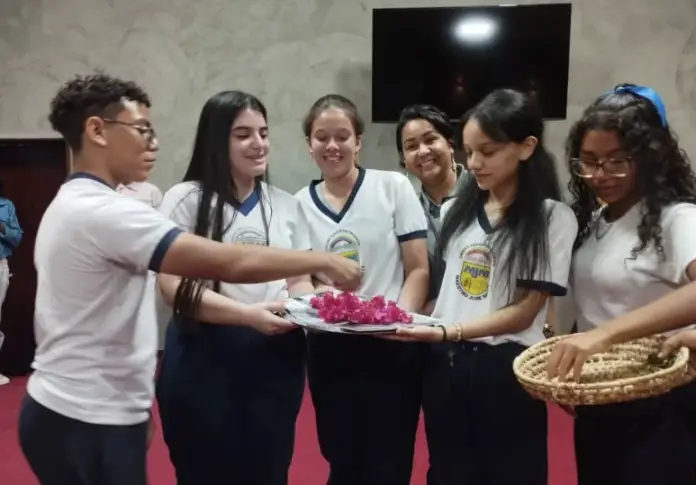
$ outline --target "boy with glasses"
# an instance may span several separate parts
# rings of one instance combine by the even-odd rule
[[[68,142],[74,154],[74,171],[45,212],[36,237],[35,262],[38,278],[35,316],[36,354],[19,423],[20,444],[31,468],[42,485],[98,485],[145,485],[145,466],[149,413],[153,397],[157,346],[157,332],[154,303],[142,305],[148,270],[203,280],[251,283],[322,272],[328,273],[336,285],[351,291],[361,282],[359,265],[334,254],[290,251],[256,246],[226,245],[182,232],[170,219],[138,201],[122,197],[114,190],[120,183],[145,180],[155,161],[158,144],[149,116],[150,101],[147,94],[134,83],[99,74],[72,79],[61,88],[51,104],[50,123]],[[243,319],[280,320],[277,316],[259,308],[248,309],[230,301],[220,305],[219,312]]]

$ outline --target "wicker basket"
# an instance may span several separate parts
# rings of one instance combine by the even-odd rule
[[[655,362],[655,356],[660,350],[664,337],[649,337],[613,346],[609,351],[591,356],[583,366],[581,381],[576,382],[570,378],[565,381],[551,380],[547,378],[547,361],[555,344],[567,336],[549,338],[527,349],[515,359],[513,366],[516,377],[527,392],[537,399],[569,406],[584,405],[596,405],[630,401],[646,397],[663,394],[693,378],[693,373],[689,369],[689,350],[683,347],[674,355],[661,362]]]

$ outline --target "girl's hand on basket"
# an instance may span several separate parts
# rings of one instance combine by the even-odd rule
[[[574,381],[580,382],[582,368],[586,360],[592,355],[601,352],[605,351],[611,346],[609,336],[599,327],[589,331],[571,336],[560,341],[555,345],[547,363],[547,370],[548,378],[552,379],[557,377],[561,380],[566,380],[572,369]]]
[[[666,340],[663,344],[659,357],[664,357],[676,351],[682,347],[687,347],[690,351],[690,365],[693,371],[696,371],[696,330],[688,330],[686,331],[682,331],[673,335]]]

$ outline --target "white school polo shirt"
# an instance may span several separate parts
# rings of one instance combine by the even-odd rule
[[[134,182],[126,185],[122,184],[117,187],[116,191],[126,196],[140,201],[152,207],[157,208],[162,200],[162,194],[158,187],[148,182]]]
[[[280,189],[262,183],[260,189],[253,192],[241,205],[237,211],[227,203],[224,208],[224,223],[223,227],[227,228],[222,237],[222,242],[236,244],[267,245],[284,249],[307,250],[311,249],[306,221],[298,200],[290,194]],[[159,208],[162,213],[173,221],[184,231],[194,234],[201,191],[198,182],[185,182],[176,185],[167,191]],[[267,283],[249,284],[238,284],[220,283],[220,293],[228,297],[247,304],[286,299],[288,295],[286,279]],[[211,210],[212,215],[216,202],[214,195]]]
[[[659,299],[675,289],[688,283],[686,269],[696,258],[696,206],[688,203],[678,203],[663,209],[660,221],[662,229],[662,244],[664,248],[664,260],[651,242],[643,252],[632,256],[632,251],[639,243],[637,228],[641,222],[643,205],[638,203],[619,219],[608,224],[600,211],[594,217],[588,237],[574,255],[571,278],[579,331],[586,331],[633,310]]]
[[[370,296],[382,295],[391,300],[398,300],[404,280],[404,269],[400,248],[400,243],[417,238],[427,239],[427,221],[414,187],[404,175],[396,172],[382,171],[360,168],[357,180],[343,209],[337,212],[326,205],[321,196],[323,182],[317,179],[296,194],[302,205],[310,230],[310,240],[312,249],[336,253],[359,262],[363,270],[363,281],[357,292]]]
[[[475,220],[449,242],[444,255],[446,266],[445,275],[432,317],[447,323],[462,323],[465,327],[467,322],[490,314],[509,305],[509,295],[514,293],[514,288],[526,288],[545,292],[552,296],[561,296],[566,293],[573,245],[577,232],[577,221],[573,212],[567,205],[550,199],[545,201],[545,211],[549,214],[548,231],[548,246],[549,268],[540,267],[534,278],[527,280],[516,279],[506,286],[507,270],[496,271],[501,256],[493,254],[490,238],[494,231],[481,204]],[[476,340],[493,345],[509,342],[530,346],[544,339],[543,330],[548,305],[544,305],[530,327],[518,333],[484,337]],[[442,211],[448,211],[452,206],[454,199],[445,204]]]
[[[35,264],[38,280],[34,324],[37,347],[33,366],[35,370],[28,381],[28,393],[40,404],[67,417],[93,424],[130,425],[146,421],[153,400],[157,345],[156,317],[153,305],[141,305],[149,270],[157,272],[169,246],[182,231],[169,219],[141,202],[123,196],[91,174],[73,174],[60,189],[42,217],[35,242]]]

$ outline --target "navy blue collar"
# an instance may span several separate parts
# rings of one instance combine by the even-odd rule
[[[326,206],[317,193],[317,185],[323,181],[322,179],[314,180],[309,184],[309,190],[311,198],[317,208],[325,215],[336,223],[340,223],[352,205],[364,180],[366,171],[363,167],[358,167],[359,172],[355,183],[344,206],[339,213],[334,212],[331,208]]]
[[[95,181],[100,183],[114,190],[116,189],[111,185],[101,178],[92,174],[85,172],[74,172],[67,177],[66,182],[77,179],[87,179]]]
[[[240,205],[238,211],[245,216],[248,216],[258,204],[260,201],[262,188],[260,183],[256,185],[256,186],[252,192]]]

